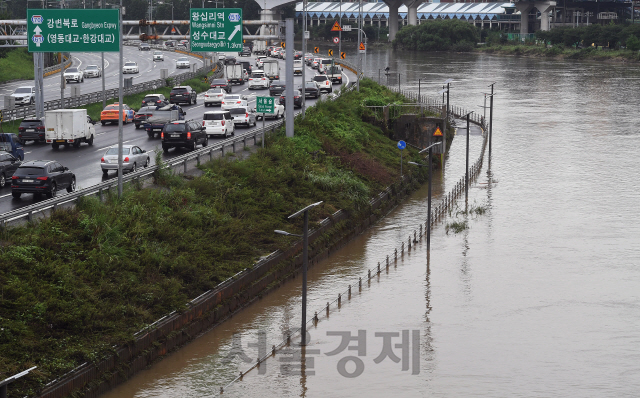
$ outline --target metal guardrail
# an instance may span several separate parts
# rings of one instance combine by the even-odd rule
[[[65,108],[71,108],[103,101],[103,99],[118,98],[118,89],[115,88],[81,95],[76,97],[70,97],[64,98],[64,106],[62,106],[62,100],[60,99],[44,102],[44,111]],[[135,94],[149,90],[154,90],[158,88],[167,86],[165,79],[155,79],[155,80],[139,83],[127,88],[123,88],[123,95]],[[10,109],[3,109],[2,112],[5,121],[20,119],[30,116],[35,115],[35,105],[31,105]],[[204,74],[216,68],[222,69],[219,64],[214,64],[210,67],[203,66],[197,69],[196,72],[187,72],[168,78],[172,80],[172,84],[177,85],[198,75]],[[185,52],[185,54],[192,55],[191,53]],[[56,68],[60,68],[59,64]]]

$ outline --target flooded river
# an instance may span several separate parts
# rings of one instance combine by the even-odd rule
[[[478,55],[416,54],[374,49],[367,59],[367,73],[377,79],[378,71],[388,65],[392,72],[400,72],[403,88],[416,90],[420,78],[422,93],[436,96],[444,80],[452,77],[451,103],[480,112],[489,83],[496,82],[493,153],[489,169],[486,160],[478,181],[469,190],[471,215],[463,214],[464,202],[433,230],[429,256],[424,240],[358,291],[357,281],[402,243],[426,217],[426,186],[369,230],[331,257],[309,270],[309,311],[311,315],[354,284],[351,298],[343,297],[340,309],[333,303],[328,319],[323,311],[320,323],[309,329],[311,341],[303,354],[294,343],[226,389],[223,396],[240,397],[466,397],[539,396],[632,397],[640,390],[640,186],[637,162],[640,145],[640,66]],[[300,325],[300,278],[294,279],[220,326],[104,396],[109,397],[213,397],[263,352],[282,340],[282,332]],[[435,204],[464,174],[464,139],[462,131],[453,144],[446,168],[434,177]],[[471,160],[478,156],[482,138],[471,133]],[[466,221],[468,228],[456,233],[446,225]],[[306,366],[300,367],[299,355],[306,357]]]

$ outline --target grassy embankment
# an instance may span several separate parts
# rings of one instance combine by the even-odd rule
[[[17,79],[26,80],[34,80],[34,68],[32,55],[28,52],[26,48],[19,48],[13,50],[7,51],[4,55],[0,57],[0,84],[8,81]]]
[[[142,100],[147,94],[157,93],[165,95],[167,99],[171,90],[172,84],[168,86],[135,94],[127,95],[123,97],[123,102],[136,111],[140,108]],[[97,121],[100,120],[100,114],[103,108],[102,106],[102,102],[99,102],[78,107],[76,109],[87,109],[87,113],[92,119]],[[209,90],[209,85],[203,81],[202,77],[197,77],[183,82],[182,85],[189,85],[199,93]],[[2,123],[2,132],[18,134],[18,128],[22,120],[23,119],[17,119],[13,121],[7,121]],[[107,100],[107,105],[118,101],[118,98],[112,98]],[[213,72],[209,72],[208,76],[211,76]]]
[[[290,223],[286,216],[310,203],[322,200],[323,204],[312,211],[311,220],[314,224],[339,209],[351,211],[354,216],[367,207],[369,199],[399,176],[397,144],[379,128],[362,120],[373,120],[370,111],[361,105],[403,101],[402,97],[368,80],[362,80],[360,93],[352,91],[335,101],[321,101],[307,111],[306,118],[295,118],[296,137],[287,139],[282,131],[268,139],[266,148],[243,160],[233,160],[233,154],[202,165],[203,176],[191,179],[160,172],[153,188],[127,187],[121,199],[111,195],[103,203],[96,198],[85,198],[72,210],[60,210],[41,222],[0,232],[0,380],[36,364],[37,371],[11,385],[11,394],[17,396],[32,395],[46,383],[86,361],[97,361],[111,352],[111,347],[128,343],[135,332],[173,310],[182,310],[186,302],[254,263],[259,257],[288,246],[292,239],[272,233],[274,229],[301,230],[301,220]],[[425,170],[405,167],[405,173],[414,173],[424,182]],[[421,161],[414,149],[407,149],[404,160]]]

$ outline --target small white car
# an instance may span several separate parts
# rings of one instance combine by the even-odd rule
[[[176,68],[179,69],[184,68],[189,69],[190,67],[190,62],[188,58],[186,57],[181,57],[177,59],[176,64]]]
[[[164,54],[160,51],[154,51],[153,56],[153,61],[164,61]]]
[[[80,83],[84,81],[84,73],[77,68],[75,67],[70,67],[65,70],[64,74],[64,78],[67,83],[71,81],[78,83]]]
[[[123,74],[131,73],[135,74],[139,73],[139,68],[136,62],[130,61],[124,64],[123,70]]]
[[[258,56],[256,57],[256,61],[255,63],[258,68],[262,68],[263,62],[267,57],[265,56]]]
[[[318,69],[320,62],[323,59],[318,57],[317,57],[312,60],[311,65],[312,69]]]
[[[93,77],[101,77],[102,73],[101,68],[100,68],[96,65],[89,65],[85,68],[84,73],[84,77],[88,78]]]
[[[318,86],[319,91],[324,91],[330,93],[333,91],[332,88],[332,81],[325,75],[315,75],[312,80],[316,82]]]
[[[208,90],[208,91],[204,93],[204,103],[205,107],[219,105],[221,105],[224,97],[227,93],[223,88],[212,88]]]
[[[235,134],[235,124],[232,116],[229,111],[210,111],[203,114],[203,126],[206,132],[209,136],[220,135],[227,137]]]
[[[256,119],[258,120],[262,120],[263,114],[265,119],[271,118],[273,119],[277,119],[284,116],[285,108],[283,102],[282,104],[279,97],[275,97],[274,100],[274,112],[272,113],[256,113]]]
[[[294,60],[293,63],[293,74],[295,75],[299,74],[302,75],[303,71],[303,61],[301,60]]]
[[[246,97],[238,94],[227,94],[223,99],[221,106],[223,110],[227,110],[232,108],[241,107],[247,107],[247,101]]]
[[[233,118],[234,122],[234,127],[240,125],[244,125],[248,127],[256,126],[256,115],[252,109],[248,107],[239,107],[237,108],[233,108],[229,110]]]
[[[248,82],[249,89],[268,89],[270,85],[270,79],[264,75],[264,71],[260,70],[254,70],[251,75]]]
[[[21,86],[16,89],[11,95],[15,100],[15,104],[18,105],[34,104],[35,100],[35,86]]]

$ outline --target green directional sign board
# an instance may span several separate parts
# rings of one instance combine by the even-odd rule
[[[27,9],[28,52],[118,52],[120,39],[119,11],[115,9]]]
[[[257,97],[256,100],[256,113],[274,113],[274,98],[272,97]]]
[[[191,46],[190,48],[192,52],[238,52],[242,50],[243,46],[242,23],[242,9],[238,8],[231,8],[201,9],[190,8],[190,32]]]

